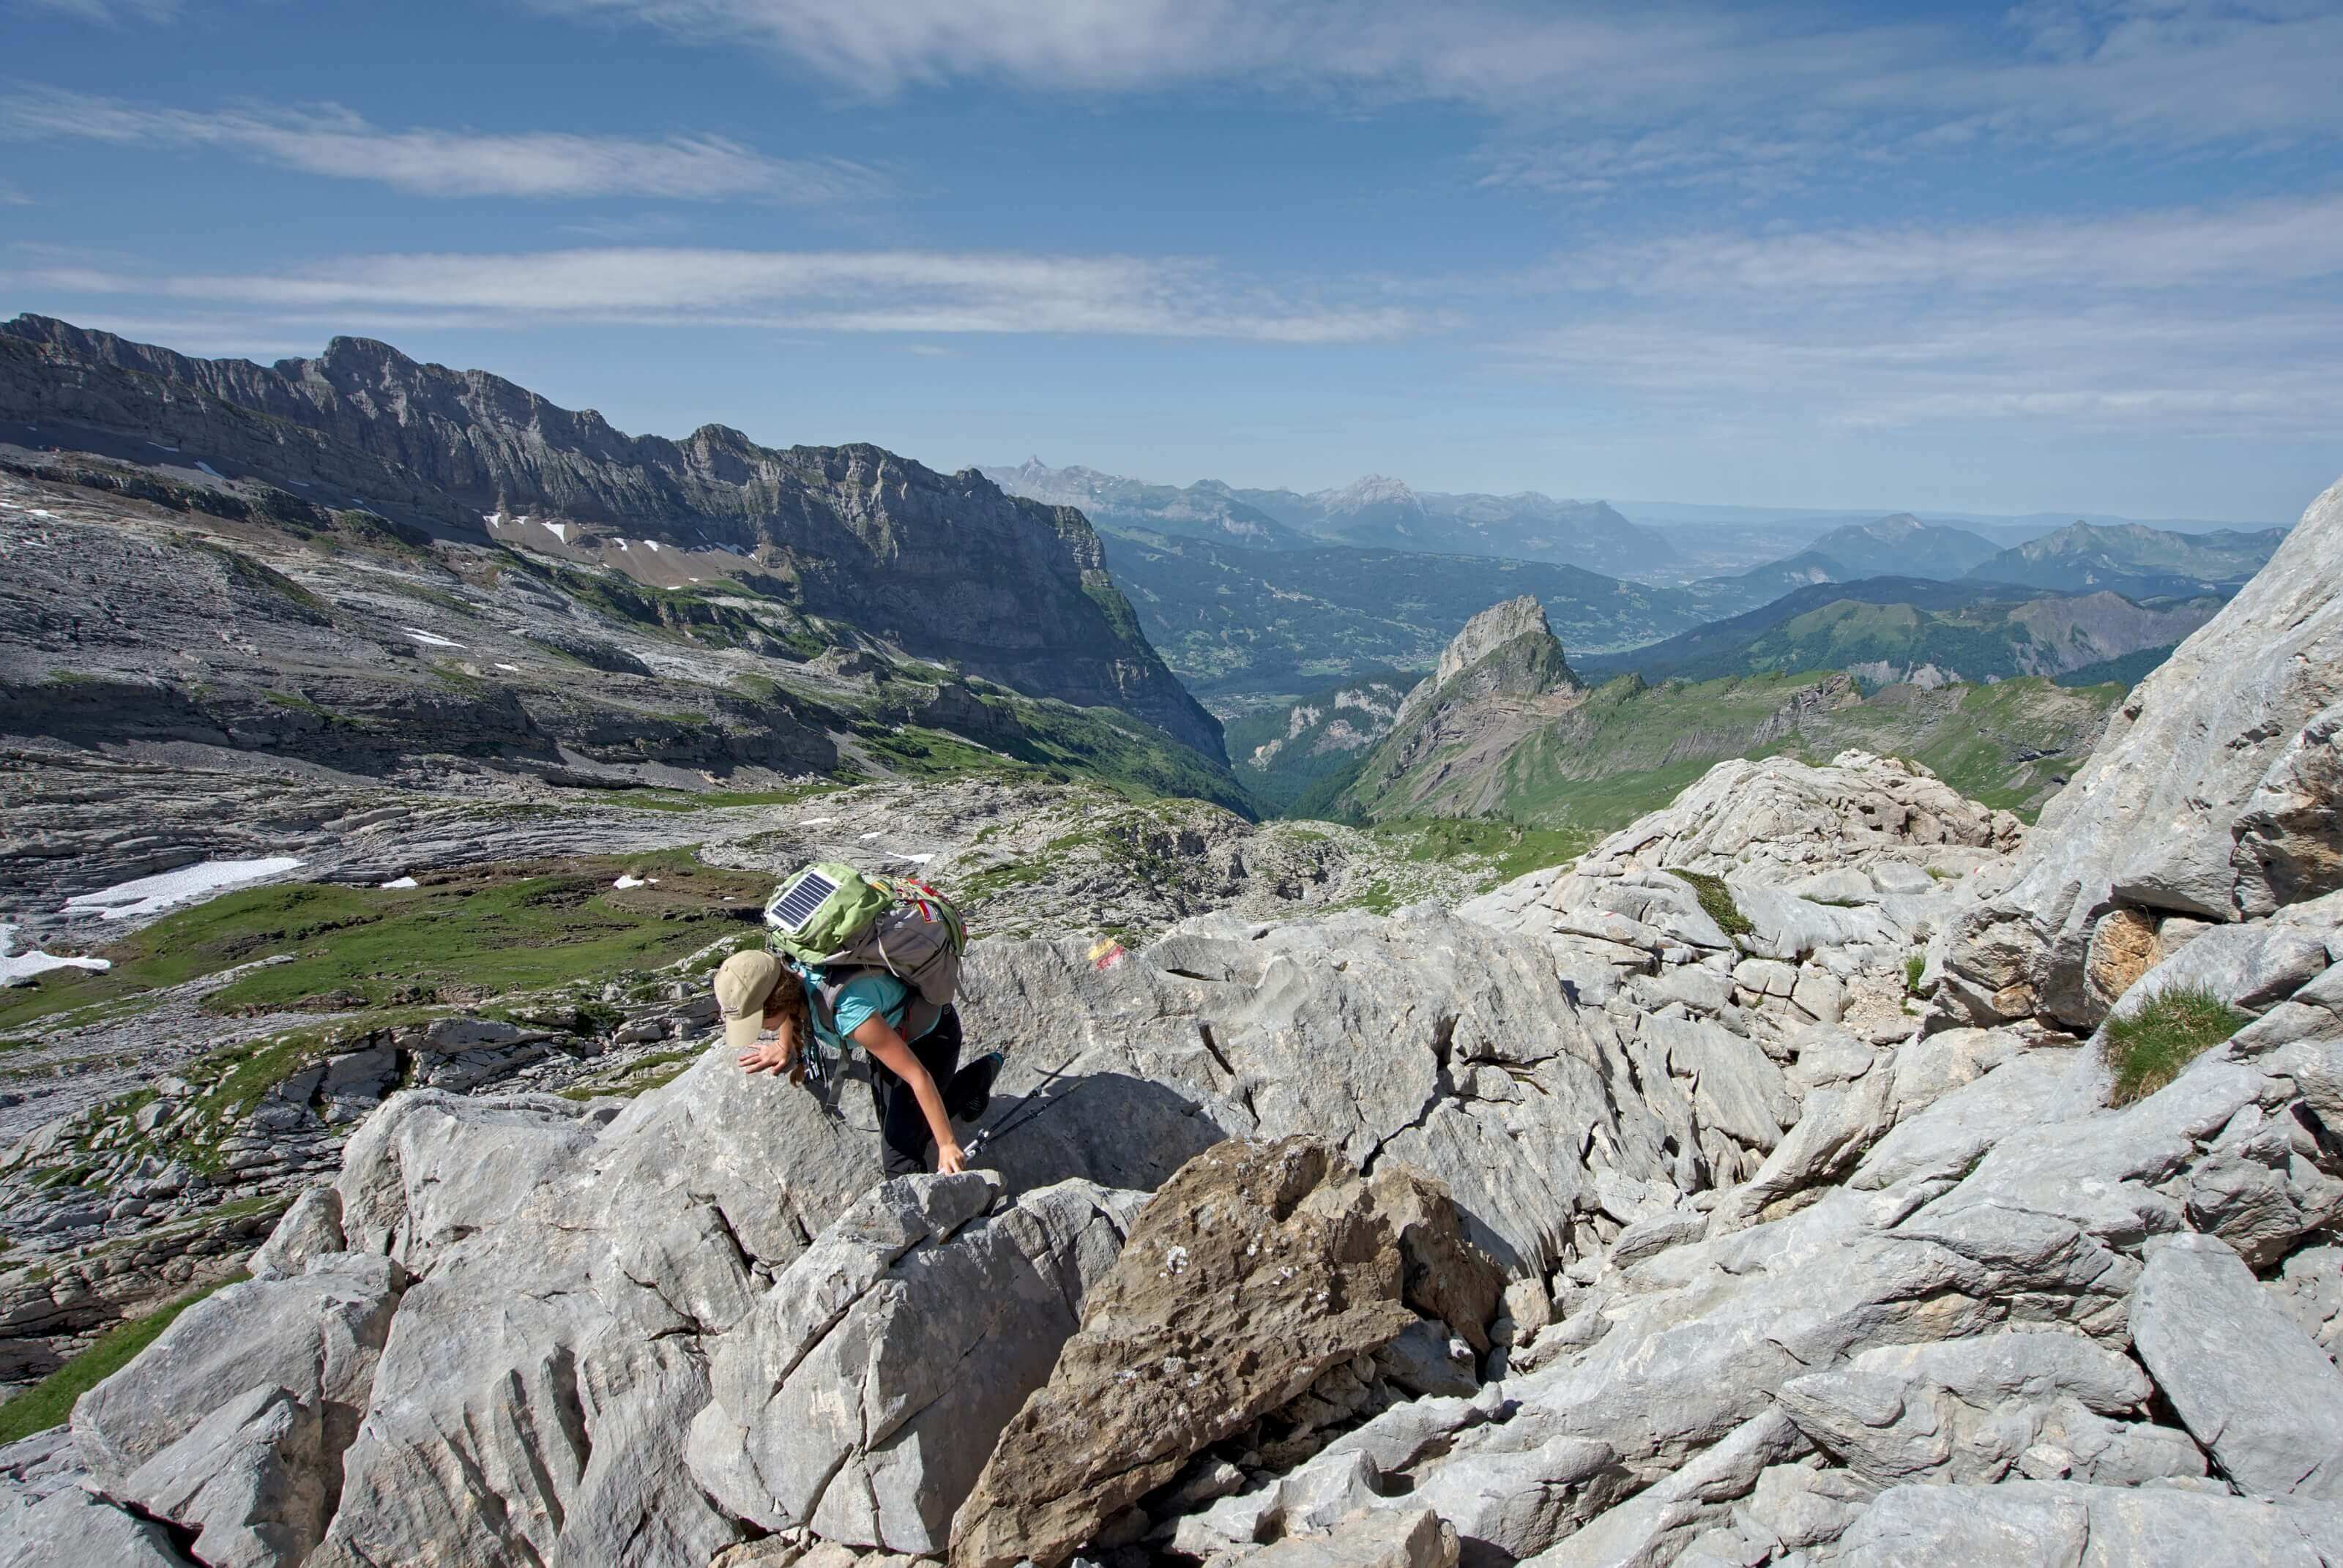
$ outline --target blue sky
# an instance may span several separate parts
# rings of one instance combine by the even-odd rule
[[[1039,456],[1155,478],[1318,487],[1383,471],[1423,487],[1736,503],[2290,519],[2343,466],[2343,3],[2103,0],[1968,6],[1427,4],[1416,0],[424,0],[372,7],[280,0],[0,0],[0,313],[36,309],[206,355],[312,354],[336,332],[380,337],[421,357],[493,370],[631,429],[676,435],[716,420],[775,444],[872,439],[943,468]]]

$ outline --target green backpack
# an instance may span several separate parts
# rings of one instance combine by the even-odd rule
[[[871,877],[845,863],[821,862],[802,869],[779,886],[764,910],[769,950],[817,977],[813,1003],[823,1014],[819,1022],[833,1031],[837,993],[860,974],[875,971],[891,974],[904,983],[909,994],[904,1018],[897,1025],[907,1040],[925,1034],[954,998],[967,939],[964,920],[955,907],[927,884],[914,880]]]

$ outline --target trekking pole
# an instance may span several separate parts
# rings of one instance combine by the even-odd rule
[[[980,1130],[964,1149],[965,1154],[971,1158],[987,1144],[1026,1126],[1071,1096],[1088,1081],[1088,1078],[1067,1080],[1062,1071],[1075,1058],[1070,1057],[1059,1069],[1046,1071],[1036,1093],[1000,1123],[990,1128]],[[1065,1086],[1055,1093],[1051,1092],[1051,1085],[1061,1083]]]

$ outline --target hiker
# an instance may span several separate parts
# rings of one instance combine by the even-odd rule
[[[818,1051],[845,1057],[850,1041],[867,1059],[873,1103],[882,1137],[881,1166],[889,1177],[923,1172],[931,1148],[940,1173],[964,1170],[967,1158],[951,1125],[982,1117],[1003,1058],[997,1050],[959,1069],[964,1033],[952,997],[965,937],[956,911],[925,884],[881,882],[839,864],[811,867],[783,884],[767,908],[770,950],[737,953],[719,967],[714,983],[726,1036],[745,1071],[781,1074],[801,1084]]]

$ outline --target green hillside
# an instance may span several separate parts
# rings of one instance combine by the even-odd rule
[[[1295,701],[1253,711],[1229,722],[1225,730],[1232,771],[1247,790],[1266,809],[1282,813],[1326,780],[1339,792],[1385,730],[1418,675],[1388,672],[1361,677],[1311,693]]]
[[[1371,821],[1446,816],[1483,817],[1539,828],[1609,831],[1667,802],[1716,762],[1733,757],[1789,756],[1817,763],[1851,748],[1916,760],[1973,798],[2031,817],[2087,754],[2124,686],[2066,689],[2036,678],[1928,689],[1896,684],[1865,697],[1847,676],[1807,671],[1647,686],[1632,675],[1610,681],[1510,748],[1493,771],[1423,785],[1448,759],[1435,755],[1364,797],[1354,789],[1344,793],[1328,814]]]

